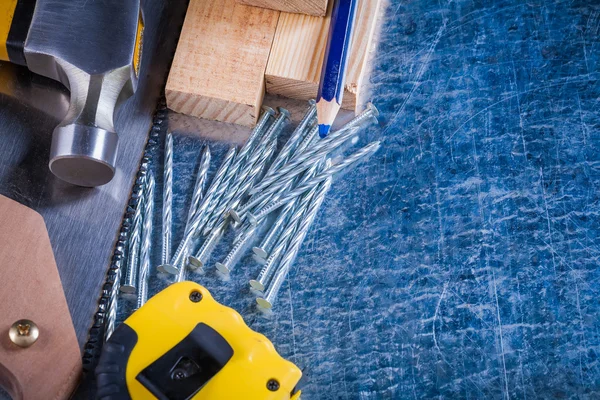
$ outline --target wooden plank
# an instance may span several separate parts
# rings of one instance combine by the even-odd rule
[[[267,92],[301,100],[307,100],[316,97],[325,50],[330,22],[331,4],[326,18],[321,18],[303,15],[286,13],[281,14],[266,71],[266,86]],[[352,110],[356,110],[360,103],[361,89],[362,82],[369,70],[367,66],[368,57],[373,45],[375,29],[382,1],[378,0],[359,0],[350,59],[347,72],[345,93],[342,108]]]
[[[174,111],[202,118],[251,126],[256,123],[264,95],[264,75],[280,12],[238,4],[235,0],[191,0],[166,87],[167,106]]]
[[[81,375],[82,363],[79,347],[44,221],[38,213],[8,198],[0,196],[0,281],[2,285],[0,292],[0,377],[0,385],[8,391],[12,398],[33,400],[52,399],[68,399],[76,386]],[[10,341],[8,332],[12,324],[20,319],[30,319],[39,327],[39,338],[30,348],[20,348]]]
[[[326,15],[328,0],[238,0],[239,3],[258,7],[267,8],[284,12],[305,14],[322,17]]]

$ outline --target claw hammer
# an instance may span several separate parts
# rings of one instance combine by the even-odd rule
[[[25,66],[31,71],[62,83],[71,91],[70,104],[66,117],[53,131],[50,155],[49,168],[58,178],[75,185],[87,187],[96,187],[110,182],[115,174],[118,145],[118,137],[114,127],[114,117],[116,109],[135,92],[137,84],[143,39],[143,20],[139,0],[0,0],[0,60],[8,61]]]

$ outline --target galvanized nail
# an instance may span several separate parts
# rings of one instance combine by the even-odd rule
[[[143,219],[143,226],[141,239],[140,258],[140,262],[138,278],[138,286],[137,309],[141,308],[146,302],[148,298],[148,284],[150,272],[151,254],[150,252],[153,233],[154,199],[155,182],[153,175],[149,175],[148,184],[146,188],[146,198]]]
[[[294,203],[289,203],[281,212],[262,241],[259,246],[253,247],[253,252],[261,259],[267,261],[271,251],[279,239],[282,232],[290,218]]]
[[[299,222],[297,228],[288,242],[285,253],[282,255],[281,260],[275,273],[272,281],[269,285],[265,293],[264,298],[257,298],[256,300],[259,306],[268,309],[272,308],[275,302],[281,287],[291,268],[296,258],[310,228],[313,223],[320,208],[331,186],[332,179],[330,176],[327,180],[320,184],[318,189],[311,197],[308,202],[309,206]]]
[[[120,287],[120,291],[131,295],[137,291],[140,245],[142,226],[142,214],[144,206],[144,202],[145,191],[143,187],[140,187],[138,196],[137,205],[132,221],[132,227],[129,238],[127,252],[127,257],[125,267],[125,271],[123,275],[124,282]]]
[[[228,152],[204,198],[202,203],[191,222],[187,230],[184,234],[184,237],[177,250],[170,264],[178,269],[182,267],[185,259],[189,250],[189,246],[193,243],[193,239],[206,222],[208,212],[214,207],[214,195],[216,188],[220,185],[233,161],[237,151],[235,148],[231,148]]]
[[[171,133],[166,135],[164,155],[163,191],[163,202],[162,225],[162,242],[161,265],[167,264],[170,260],[172,231],[172,201],[173,193],[172,189],[173,179],[173,137]]]
[[[251,190],[249,194],[254,195],[268,188],[274,191],[278,190],[285,184],[287,180],[292,179],[319,159],[324,156],[333,151],[355,135],[357,129],[370,119],[375,117],[379,113],[374,105],[370,104],[366,110],[339,130],[333,133],[325,139],[319,141],[318,145],[304,152],[296,154],[288,163],[269,177],[264,179],[259,185]]]
[[[194,270],[198,269],[202,269],[208,261],[214,249],[223,236],[225,229],[227,225],[223,222],[220,226],[213,230],[210,236],[206,240],[198,252],[194,255],[188,257],[188,261],[190,269]]]
[[[233,248],[231,250],[222,262],[216,263],[216,267],[221,273],[226,274],[230,274],[234,267],[241,257],[246,247],[254,237],[254,235],[256,228],[255,226],[250,226],[234,244]]]

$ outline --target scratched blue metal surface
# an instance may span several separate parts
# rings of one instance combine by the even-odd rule
[[[599,344],[600,174],[599,60],[600,8],[598,1],[448,1],[392,1],[386,11],[371,81],[372,99],[382,112],[383,127],[364,131],[361,142],[385,138],[384,148],[369,161],[336,181],[272,314],[266,317],[256,311],[246,284],[260,269],[247,257],[228,283],[223,281],[210,268],[206,274],[192,278],[209,288],[218,300],[242,312],[250,326],[268,336],[282,354],[306,369],[305,399],[492,398],[600,398]],[[175,137],[175,217],[183,221],[201,141],[183,136]],[[215,159],[221,159],[228,146],[214,144]],[[166,282],[153,279],[153,290],[160,290]],[[176,224],[176,238],[181,235],[182,225]],[[224,254],[223,245],[214,260]]]

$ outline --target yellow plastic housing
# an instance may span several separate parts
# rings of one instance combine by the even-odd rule
[[[250,329],[245,323],[239,313],[216,302],[206,288],[192,282],[180,282],[172,285],[151,299],[140,309],[128,318],[124,323],[136,331],[138,340],[131,354],[126,371],[126,379],[129,392],[132,400],[156,398],[135,378],[138,374],[174,347],[192,332],[198,323],[203,323],[214,329],[227,341],[234,351],[232,358],[192,399],[197,400],[240,399],[254,400],[300,399],[300,391],[290,396],[303,374],[294,364],[284,359],[278,354],[273,345],[266,337]],[[275,378],[280,384],[278,391],[270,391],[267,387],[267,382]],[[203,297],[201,301],[195,303],[190,300],[190,294],[194,291],[199,291]]]

